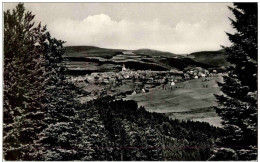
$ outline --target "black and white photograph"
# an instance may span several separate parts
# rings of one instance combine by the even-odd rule
[[[2,9],[2,153],[2,161],[257,161],[258,155],[258,8],[258,2],[248,2],[94,2],[2,2]]]

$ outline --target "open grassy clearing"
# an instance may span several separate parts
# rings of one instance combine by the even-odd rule
[[[144,93],[127,96],[126,100],[127,99],[131,99],[137,101],[139,106],[145,106],[146,109],[153,112],[165,113],[171,117],[185,120],[188,119],[194,120],[207,119],[205,121],[218,126],[220,121],[219,117],[218,117],[213,108],[213,106],[216,106],[217,104],[215,100],[214,94],[219,94],[221,93],[217,85],[216,81],[222,81],[222,77],[212,77],[210,78],[206,78],[210,81],[203,81],[203,78],[178,83],[172,88],[168,85],[166,86],[166,90],[161,87],[157,87],[152,89],[148,93]],[[210,122],[211,119],[215,121]],[[204,87],[207,86],[207,88]]]

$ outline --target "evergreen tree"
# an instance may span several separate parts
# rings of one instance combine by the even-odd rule
[[[63,46],[64,42],[51,37],[50,33],[45,32],[43,41],[39,43],[43,48],[43,52],[45,60],[45,72],[44,93],[44,98],[42,101],[45,106],[45,113],[43,121],[48,124],[47,128],[40,133],[40,138],[36,141],[40,151],[37,155],[37,159],[42,160],[81,160],[82,156],[78,153],[81,153],[83,148],[82,144],[87,141],[83,141],[84,135],[79,124],[78,112],[83,108],[77,99],[76,91],[77,91],[76,87],[69,83],[66,79],[66,69],[64,65],[64,61],[63,56],[65,50]]]
[[[83,107],[76,99],[76,87],[66,81],[65,72],[65,68],[63,65],[63,57],[64,51],[63,44],[64,42],[51,37],[50,33],[46,31],[46,26],[42,27],[41,24],[35,27],[33,21],[34,15],[30,12],[25,12],[24,4],[19,4],[12,13],[9,10],[4,13],[4,149],[3,147],[5,160],[79,160],[87,155],[85,154],[80,154],[76,151],[83,152],[88,151],[83,147],[79,147],[86,142],[81,140],[86,138],[84,132],[82,131],[77,117]]]
[[[257,153],[256,147],[257,147],[257,48],[257,3],[234,3],[234,8],[229,7],[235,16],[234,20],[230,19],[233,27],[237,30],[234,34],[226,33],[232,43],[231,47],[226,47],[225,50],[228,55],[228,61],[233,64],[230,69],[227,76],[224,76],[224,83],[219,83],[219,84],[224,95],[216,95],[219,106],[215,108],[217,113],[223,120],[222,125],[223,123],[225,135],[220,139],[219,148],[213,160],[233,160],[237,159],[242,160],[255,160]]]
[[[40,53],[40,49],[37,45],[43,29],[40,25],[35,28],[32,21],[34,17],[30,12],[25,12],[24,4],[18,4],[16,8],[12,12],[8,11],[4,12],[4,120],[3,131],[4,135],[3,139],[4,143],[3,151],[5,160],[33,160],[37,151],[37,148],[33,147],[38,137],[38,135],[46,126],[42,119],[44,116],[44,106],[41,101],[41,99],[44,95],[43,90],[44,85],[42,83],[44,80],[44,61],[43,57]]]

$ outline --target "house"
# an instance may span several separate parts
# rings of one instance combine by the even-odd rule
[[[185,79],[190,79],[190,76],[188,74],[184,74]]]
[[[95,81],[95,80],[94,76],[87,76],[86,79],[89,83],[94,83]]]
[[[127,79],[128,78],[129,78],[131,77],[127,74],[129,73],[125,73],[124,72],[123,77]]]
[[[113,84],[114,82],[115,84],[116,79],[114,78],[109,78],[109,83]]]
[[[131,95],[135,95],[136,93],[136,91],[133,91]]]
[[[109,83],[109,81],[106,77],[103,81],[105,83]]]
[[[208,75],[209,75],[209,71],[207,70],[205,70],[205,74]]]
[[[176,83],[172,81],[171,84],[171,86],[174,86],[175,84]]]
[[[193,77],[196,79],[198,79],[198,76],[196,75]]]
[[[149,92],[149,90],[145,88],[143,88],[142,90],[142,94],[143,93]]]
[[[198,76],[203,77],[205,77],[207,75],[202,72],[200,72],[199,71]]]

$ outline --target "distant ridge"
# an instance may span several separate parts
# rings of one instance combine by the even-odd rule
[[[157,56],[157,55],[160,56],[168,57],[177,56],[176,54],[170,52],[158,51],[160,50],[146,49],[145,48],[143,49],[134,50],[135,53],[144,54],[144,55]],[[179,54],[178,56],[180,56]]]
[[[222,50],[214,51],[205,51],[195,52],[188,55],[186,56],[188,57],[194,60],[194,61],[206,64],[220,67],[222,66],[226,67],[231,65],[230,64],[227,60],[227,56],[228,57],[224,50],[225,49],[220,49]]]
[[[222,67],[222,66],[226,67],[230,65],[230,64],[227,60],[227,56],[224,51],[223,49],[215,51],[204,51],[194,52],[190,54],[184,55],[179,55],[174,53],[161,51],[157,50],[143,48],[143,49],[132,50],[118,49],[112,49],[104,48],[93,46],[67,46],[66,45],[65,50],[66,48],[65,57],[101,57],[106,59],[110,59],[115,56],[118,55],[123,54],[124,51],[130,51],[140,56],[143,56],[147,58],[152,57],[157,58],[155,57],[162,58],[185,58],[190,59],[196,62],[216,67]]]
[[[64,47],[69,49],[70,48],[82,50],[87,50],[96,49],[111,50],[124,50],[122,49],[116,49],[110,48],[106,48],[95,46],[66,46]]]
[[[66,49],[65,53],[65,57],[96,57],[111,58],[116,55],[120,52],[125,51],[121,49],[112,49],[102,48],[94,46],[66,46],[65,49]]]

